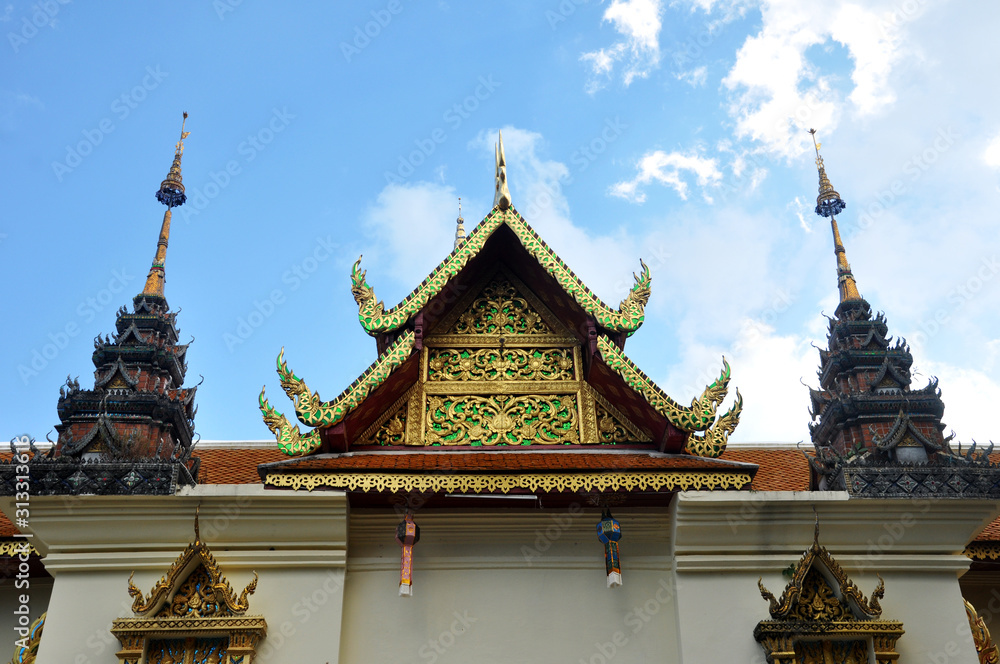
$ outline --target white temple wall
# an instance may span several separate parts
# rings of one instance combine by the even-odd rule
[[[597,664],[677,661],[677,636],[669,552],[669,524],[666,510],[615,510],[615,516],[624,524],[621,545],[623,587],[607,589],[603,547],[595,533],[601,512],[591,509],[571,513],[567,511],[418,512],[414,519],[421,529],[421,539],[414,549],[413,597],[398,596],[400,548],[393,538],[400,517],[387,511],[352,511],[341,664],[376,662],[442,664],[466,662],[531,664],[555,662]]]
[[[961,552],[969,539],[995,515],[995,504],[989,501],[954,501],[848,500],[844,492],[776,492],[722,493],[690,492],[680,494],[673,505],[674,534],[682,655],[685,664],[719,661],[764,663],[763,651],[751,634],[759,621],[769,619],[768,602],[761,597],[756,583],[761,576],[767,589],[779,598],[790,579],[781,572],[796,563],[812,543],[816,513],[819,518],[819,544],[826,547],[848,575],[869,599],[878,582],[876,572],[885,580],[882,619],[902,621],[905,632],[896,645],[901,660],[950,664],[978,664],[957,578],[971,563]],[[691,637],[704,631],[710,622],[716,634],[711,637]]]
[[[201,506],[201,534],[237,595],[251,581],[254,570],[261,576],[255,593],[250,596],[248,615],[263,615],[268,622],[268,636],[259,646],[257,663],[272,664],[301,661],[335,664],[339,652],[347,536],[347,502],[344,493],[324,491],[312,493],[267,492],[259,485],[208,485],[185,489],[175,497],[87,496],[67,503],[60,498],[34,497],[32,503],[33,543],[45,557],[43,562],[54,579],[45,628],[36,664],[117,664],[118,640],[109,633],[113,619],[132,616],[127,578],[135,571],[134,584],[147,594],[194,538],[194,508]],[[0,504],[8,512],[9,504]]]
[[[259,572],[260,580],[248,613],[266,617],[269,633],[258,649],[260,664],[300,661],[323,663],[565,662],[570,664],[763,662],[763,652],[752,636],[755,625],[770,615],[757,587],[757,577],[778,597],[789,580],[781,572],[797,562],[813,540],[814,507],[820,520],[819,540],[869,598],[880,573],[886,584],[882,618],[902,621],[906,632],[897,644],[901,660],[976,664],[977,660],[965,618],[958,578],[970,563],[960,552],[975,532],[994,517],[994,503],[981,501],[848,501],[844,493],[684,492],[666,509],[615,509],[622,526],[621,555],[624,587],[607,589],[602,546],[596,537],[597,509],[538,509],[420,510],[414,517],[422,532],[414,553],[414,597],[398,597],[400,549],[393,536],[401,517],[390,510],[355,510],[349,516],[344,493],[268,491],[259,486],[201,486],[175,497],[85,497],[72,503],[41,497],[32,500],[32,527],[47,570],[55,577],[38,664],[115,664],[118,643],[108,632],[112,619],[131,615],[126,581],[133,570],[137,587],[147,593],[193,538],[193,509],[201,505],[201,532],[237,593]],[[13,602],[13,594],[0,592],[0,602]]]

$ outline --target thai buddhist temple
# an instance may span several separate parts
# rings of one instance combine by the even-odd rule
[[[840,298],[819,357],[818,383],[788,410],[811,418],[812,447],[748,447],[729,444],[744,409],[738,367],[718,357],[718,377],[698,394],[667,395],[628,353],[631,335],[662,333],[643,327],[646,305],[657,292],[654,273],[637,257],[632,287],[620,303],[609,305],[592,292],[520,214],[509,190],[502,134],[496,142],[493,207],[469,231],[459,208],[453,249],[408,296],[391,308],[377,296],[381,266],[359,258],[341,286],[353,293],[360,333],[372,337],[371,365],[358,377],[313,371],[305,348],[274,348],[275,375],[261,375],[260,426],[271,438],[261,444],[195,445],[195,386],[186,386],[186,349],[164,291],[172,209],[185,203],[181,164],[187,134],[183,124],[172,165],[155,196],[166,208],[145,288],[111,320],[115,333],[95,340],[93,388],[70,378],[56,400],[58,438],[49,443],[17,438],[1,462],[0,622],[10,639],[14,664],[189,664],[551,662],[595,664],[745,662],[792,663],[997,662],[1000,656],[992,634],[1000,631],[1000,473],[991,449],[961,444],[945,432],[944,384],[911,385],[911,350],[861,294],[836,222],[847,206],[830,181],[816,142],[819,189],[816,213],[830,220]],[[30,525],[18,516],[30,497]]]

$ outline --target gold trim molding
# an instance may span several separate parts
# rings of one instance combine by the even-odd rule
[[[752,477],[747,473],[702,472],[692,471],[661,471],[655,472],[590,473],[558,474],[485,474],[465,475],[436,473],[428,474],[325,472],[290,473],[271,473],[266,476],[265,486],[311,491],[317,488],[324,487],[371,493],[393,493],[413,491],[475,493],[508,493],[515,490],[550,492],[633,491],[739,490],[750,485]]]
[[[37,550],[29,543],[24,540],[15,540],[9,541],[0,542],[0,556],[8,556],[12,557],[21,555],[24,551],[25,543],[27,546],[27,553],[30,555],[38,555]]]

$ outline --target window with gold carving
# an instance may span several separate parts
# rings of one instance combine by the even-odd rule
[[[882,609],[878,601],[884,596],[884,584],[881,579],[870,599],[866,598],[824,547],[818,544],[818,526],[812,546],[803,555],[781,597],[777,598],[759,582],[762,597],[769,601],[771,620],[760,621],[754,631],[754,636],[764,649],[768,664],[894,664],[899,656],[895,649],[896,642],[904,632],[900,622],[880,620]]]
[[[207,545],[201,542],[196,520],[196,541],[186,548],[147,596],[129,580],[128,592],[134,599],[132,607],[134,616],[115,620],[111,631],[122,644],[118,654],[120,664],[252,664],[258,643],[266,636],[266,623],[263,617],[247,615],[250,595],[256,590],[257,574],[237,597]]]

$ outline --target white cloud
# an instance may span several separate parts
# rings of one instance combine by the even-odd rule
[[[609,191],[613,195],[634,202],[641,203],[646,200],[645,193],[640,190],[641,186],[656,182],[673,188],[681,198],[686,200],[688,196],[688,184],[684,178],[684,172],[689,172],[695,176],[697,184],[703,188],[720,183],[723,177],[716,159],[703,157],[694,152],[687,154],[675,151],[668,153],[661,150],[656,150],[643,155],[637,166],[638,173],[635,178],[614,184]]]
[[[704,86],[707,80],[707,66],[701,66],[692,70],[676,73],[676,78],[687,83],[693,87],[697,87]]]
[[[993,409],[989,407],[983,408],[984,404],[995,404],[1000,402],[1000,386],[987,374],[979,370],[959,367],[943,362],[924,361],[914,368],[923,375],[914,377],[913,388],[921,388],[932,375],[938,377],[946,412],[942,420],[947,426],[945,436],[954,430],[956,437],[963,445],[963,450],[975,440],[981,445],[987,445],[991,439],[1000,444],[1000,433],[997,428]]]
[[[404,287],[420,283],[453,247],[456,224],[458,199],[453,187],[435,183],[419,182],[405,185],[389,184],[379,194],[375,202],[364,212],[363,223],[367,234],[375,240],[365,249],[362,268],[378,265],[378,272],[389,276]],[[376,289],[377,296],[386,298],[386,305],[391,307],[406,293],[398,293],[394,302],[390,292]]]
[[[994,138],[989,141],[982,154],[983,161],[989,166],[993,168],[1000,168],[1000,134],[997,134]]]
[[[811,233],[813,229],[811,228],[810,223],[807,219],[812,220],[813,209],[808,201],[800,197],[795,197],[786,207],[793,212],[798,220],[800,225],[805,232]]]
[[[612,23],[615,29],[624,38],[611,46],[582,54],[581,60],[590,64],[593,78],[587,83],[587,91],[592,93],[603,87],[603,80],[611,77],[617,63],[624,62],[623,82],[627,87],[637,78],[644,78],[658,66],[661,57],[659,42],[663,4],[662,0],[613,0],[603,16],[603,21]]]
[[[838,123],[845,110],[845,102],[834,88],[834,72],[822,71],[807,58],[807,51],[812,47],[839,43],[845,47],[853,64],[851,75],[853,87],[847,98],[850,110],[860,117],[875,115],[895,103],[896,95],[889,83],[890,73],[903,55],[900,20],[889,5],[872,9],[872,2],[862,6],[846,0],[820,4],[797,2],[793,0],[766,0],[761,4],[762,24],[759,33],[748,37],[737,53],[736,61],[722,83],[734,94],[729,113],[737,120],[736,132],[739,137],[758,141],[769,151],[785,157],[795,157],[808,149],[808,143],[800,131],[811,126],[823,127],[828,134]]]

